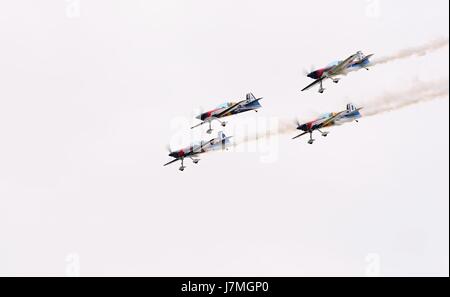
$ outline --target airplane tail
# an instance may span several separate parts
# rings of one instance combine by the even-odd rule
[[[257,98],[252,94],[254,93],[248,93],[246,96],[246,100],[245,107],[249,110],[256,110],[262,107],[259,101],[263,99],[264,98]]]
[[[247,103],[257,102],[258,101],[264,99],[262,98],[256,98],[253,93],[248,93],[246,96]]]
[[[348,106],[347,107],[346,109],[348,114],[354,114],[358,116],[360,116],[360,110],[364,108],[363,107],[359,107],[359,108],[354,105],[355,104],[350,103],[346,105]]]
[[[374,54],[366,55],[361,52],[361,56],[360,57],[359,62],[358,64],[362,67],[366,67],[370,66],[371,62],[371,58],[375,55]]]
[[[356,55],[357,55],[357,59],[356,64],[358,65],[365,66],[369,64],[370,64],[370,58],[374,56],[374,54],[366,55],[361,51],[358,51]]]
[[[363,61],[364,60],[366,56],[365,55],[362,51],[358,51],[357,54],[358,59],[359,61]]]
[[[224,132],[223,133],[222,131],[218,133],[218,140],[220,141],[222,149],[225,149],[230,143],[230,139],[233,137],[227,137]]]
[[[221,132],[218,132],[218,138],[219,140],[223,140],[226,139],[226,136],[224,132],[223,131],[219,131]]]
[[[357,110],[356,106],[354,104],[350,103],[348,103],[346,108],[347,110],[347,112],[353,112]]]
[[[256,100],[256,97],[252,94],[254,93],[248,93],[246,96],[246,100],[249,102]]]

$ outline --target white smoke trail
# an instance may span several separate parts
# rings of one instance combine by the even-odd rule
[[[297,129],[297,123],[295,119],[290,120],[282,118],[278,120],[276,127],[269,128],[262,131],[258,131],[254,133],[247,133],[243,136],[235,138],[234,145],[237,146],[247,143],[252,142],[256,142],[262,139],[266,139],[277,136],[281,135],[295,132]]]
[[[367,102],[363,104],[363,116],[373,116],[378,114],[395,110],[415,104],[445,97],[448,97],[449,93],[449,78],[440,80],[428,82],[417,82],[410,89],[399,92],[388,92],[381,96]]]
[[[441,38],[421,46],[413,47],[401,50],[395,54],[388,56],[382,57],[378,59],[374,59],[370,66],[373,66],[379,64],[383,64],[397,60],[409,58],[415,56],[423,56],[440,49],[445,47],[449,45],[449,38]]]
[[[359,102],[359,105],[364,108],[362,112],[363,117],[367,117],[377,115],[386,112],[397,110],[411,105],[447,97],[449,96],[449,78],[427,82],[415,82],[411,88],[397,92],[387,92],[383,95],[363,102]],[[297,130],[297,119],[279,119],[277,127],[271,129],[267,129],[253,134],[247,134],[236,139],[234,143],[235,146],[251,142],[256,142],[260,140],[287,134],[293,134],[300,131]]]

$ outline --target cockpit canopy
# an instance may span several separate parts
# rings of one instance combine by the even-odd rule
[[[334,61],[328,65],[327,68],[329,68],[337,66],[342,62],[340,61]]]
[[[331,113],[326,113],[321,115],[320,114],[319,119],[325,119],[330,117],[334,115]]]
[[[233,104],[234,103],[229,102],[228,103],[224,103],[218,106],[217,108],[219,109],[231,107]]]

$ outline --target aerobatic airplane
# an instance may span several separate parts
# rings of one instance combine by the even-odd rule
[[[348,104],[346,110],[336,113],[329,113],[325,114],[314,120],[310,122],[303,124],[298,123],[298,128],[296,129],[303,131],[303,133],[293,138],[296,139],[303,136],[303,135],[310,134],[310,139],[308,142],[309,144],[313,144],[315,140],[312,136],[313,132],[317,130],[321,133],[323,137],[328,136],[329,132],[322,132],[321,129],[332,126],[339,125],[349,122],[355,121],[358,122],[358,119],[362,117],[360,111],[363,108],[357,108],[352,104]]]
[[[194,164],[198,164],[199,160],[198,155],[209,152],[217,150],[223,150],[227,148],[230,144],[230,139],[233,137],[227,137],[223,132],[219,132],[218,137],[211,140],[207,142],[201,142],[198,144],[191,145],[190,147],[180,150],[172,152],[172,151],[169,152],[169,156],[175,159],[169,162],[164,165],[165,166],[169,165],[178,161],[181,161],[181,166],[179,169],[180,171],[184,171],[186,167],[184,165],[184,159],[188,158],[192,160]]]
[[[258,102],[264,98],[256,98],[252,93],[246,94],[246,99],[238,102],[234,102],[226,103],[221,105],[215,109],[204,113],[195,117],[203,122],[191,128],[192,129],[196,128],[205,124],[209,124],[209,128],[206,132],[211,135],[212,131],[211,123],[215,120],[221,123],[222,126],[225,127],[227,123],[219,119],[241,113],[251,111],[256,111],[263,106]]]
[[[314,86],[320,83],[319,93],[323,93],[325,90],[323,86],[323,81],[327,79],[332,79],[333,83],[338,83],[341,79],[336,77],[349,74],[348,73],[362,69],[366,69],[369,70],[370,63],[370,59],[373,55],[373,54],[365,56],[360,50],[356,53],[345,60],[332,63],[326,67],[321,69],[316,70],[308,74],[307,73],[307,77],[314,79],[315,81],[303,89],[302,91],[308,90]]]

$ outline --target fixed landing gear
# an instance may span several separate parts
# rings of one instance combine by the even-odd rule
[[[323,81],[320,81],[320,85],[319,92],[321,94],[323,94],[325,90],[323,87]]]
[[[315,139],[312,138],[312,131],[310,134],[310,141],[309,139],[308,144],[312,144],[311,145],[315,142]]]
[[[323,137],[327,137],[329,134],[329,132],[323,132],[320,130],[318,130],[321,134]]]
[[[209,129],[207,130],[207,134],[211,134],[213,132],[212,125],[211,121],[209,121]]]
[[[201,159],[195,159],[191,158],[193,163],[196,164],[198,164],[200,160]]]
[[[182,172],[187,168],[184,166],[184,159],[181,159],[181,168],[180,166],[179,171],[183,171]]]
[[[336,84],[340,82],[340,79],[333,79],[333,82]]]
[[[209,124],[209,129],[207,130],[207,134],[213,134],[211,133],[215,130],[212,129],[212,120],[210,120],[208,124]],[[214,119],[220,122],[222,127],[226,127],[227,123],[228,122],[223,122],[217,119]]]

